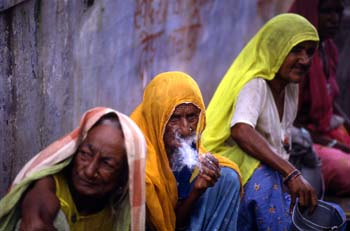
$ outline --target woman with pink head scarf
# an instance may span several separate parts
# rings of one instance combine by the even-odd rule
[[[97,107],[87,111],[83,116],[79,127],[53,143],[34,156],[21,170],[16,177],[8,193],[0,202],[0,230],[56,230],[60,231],[75,230],[145,230],[145,166],[146,144],[142,132],[134,122],[127,116],[110,108]]]

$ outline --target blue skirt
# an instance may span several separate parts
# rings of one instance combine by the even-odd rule
[[[221,170],[221,176],[213,187],[207,189],[197,202],[196,205],[191,214],[190,224],[187,230],[196,231],[205,231],[203,230],[212,231],[237,231],[237,221],[240,199],[240,179],[237,173],[230,168],[222,167]]]
[[[244,195],[241,201],[238,218],[238,230],[242,231],[261,230],[267,231],[268,230],[278,231],[291,230],[292,224],[291,214],[289,211],[291,200],[290,195],[284,190],[284,186],[282,180],[282,176],[276,171],[265,165],[261,165],[256,169],[251,177],[244,187]]]
[[[292,215],[289,211],[291,200],[290,196],[286,191],[282,182],[282,176],[276,171],[265,165],[260,165],[254,172],[251,178],[246,184],[244,188],[244,195],[241,201],[238,218],[238,230],[242,231],[263,230],[279,231],[296,230],[292,224]],[[335,208],[337,209],[341,216],[345,219],[345,214],[338,204],[332,203]],[[346,230],[346,225],[344,226],[342,230]]]

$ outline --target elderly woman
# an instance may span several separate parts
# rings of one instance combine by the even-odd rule
[[[207,109],[207,126],[202,138],[204,147],[211,151],[216,152],[225,156],[237,163],[241,171],[244,187],[244,195],[241,203],[238,221],[239,230],[289,230],[292,222],[289,210],[294,206],[297,196],[301,206],[314,208],[317,203],[317,196],[314,189],[288,160],[291,141],[291,128],[297,112],[298,92],[298,84],[306,75],[319,40],[316,29],[304,18],[295,14],[281,14],[268,21],[247,44],[235,60],[219,85]]]
[[[24,166],[15,179],[8,194],[0,202],[0,230],[14,230],[16,223],[19,230],[116,230],[145,230],[145,210],[144,171],[146,146],[143,135],[133,121],[123,114],[108,108],[94,108],[85,113],[78,128],[47,147],[35,156]]]
[[[166,72],[158,75],[146,87],[142,103],[136,108],[131,117],[139,126],[145,135],[147,143],[146,180],[146,209],[147,225],[150,230],[166,231],[173,230],[237,230],[236,226],[240,195],[240,180],[236,165],[232,162],[219,156],[214,156],[202,149],[200,137],[205,125],[205,107],[199,87],[191,77],[181,72]]]
[[[350,136],[344,125],[346,121],[339,113],[339,109],[334,102],[339,93],[339,88],[336,79],[336,73],[338,62],[338,50],[333,40],[339,29],[344,7],[344,0],[311,0],[307,1],[299,0],[295,0],[290,11],[300,14],[309,20],[318,30],[320,38],[320,47],[316,50],[310,70],[306,78],[304,78],[300,85],[300,90],[299,109],[296,121],[296,125],[305,127],[309,130],[315,143],[314,148],[322,161],[322,167],[327,193],[339,196],[350,196],[350,179],[348,175],[350,171]]]

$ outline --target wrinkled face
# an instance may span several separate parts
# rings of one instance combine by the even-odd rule
[[[319,20],[318,31],[320,36],[322,40],[334,37],[338,31],[340,26],[341,21],[344,8],[344,0],[322,0],[320,1],[319,12]]]
[[[286,57],[277,74],[278,77],[287,81],[287,82],[298,83],[304,78],[308,71],[310,67],[313,55],[316,49],[317,43],[313,41],[305,41],[298,44],[294,47],[292,49]]]
[[[90,131],[89,131],[85,140],[81,144],[73,160],[72,177],[72,184],[77,193],[81,195],[96,198],[103,198],[118,187],[122,185],[125,178],[125,173],[127,176],[127,159],[123,135],[120,129],[114,126],[103,124],[93,127]]]
[[[165,148],[168,156],[171,156],[177,148],[181,146],[180,140],[183,139],[189,138],[194,136],[199,121],[200,109],[193,104],[189,103],[187,104],[181,104],[176,107],[167,124],[165,128],[164,136],[163,136]]]

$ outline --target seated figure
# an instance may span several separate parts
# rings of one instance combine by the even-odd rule
[[[143,100],[139,106],[135,109],[131,116],[141,129],[146,137],[147,147],[146,176],[146,222],[149,230],[167,231],[172,230],[237,230],[237,218],[241,188],[240,179],[237,166],[232,162],[222,157],[206,152],[201,145],[201,134],[205,126],[205,107],[199,87],[191,77],[181,72],[166,72],[158,75],[149,83],[145,90]]]
[[[99,107],[90,110],[84,114],[79,127],[41,151],[28,162],[17,175],[8,193],[0,202],[0,230],[57,230],[61,231],[76,230],[145,230],[145,204],[144,173],[146,144],[142,133],[135,123],[125,115],[112,109]]]
[[[234,61],[222,80],[209,104],[207,111],[207,127],[203,134],[203,144],[209,151],[216,152],[225,156],[237,163],[242,174],[244,189],[244,194],[241,201],[238,222],[239,230],[290,230],[292,224],[291,213],[297,198],[301,207],[308,207],[312,210],[317,206],[317,195],[314,189],[301,174],[299,170],[288,161],[291,145],[291,129],[297,112],[298,92],[298,83],[306,76],[319,40],[317,31],[311,23],[301,16],[294,14],[280,14],[269,20],[246,45]]]

